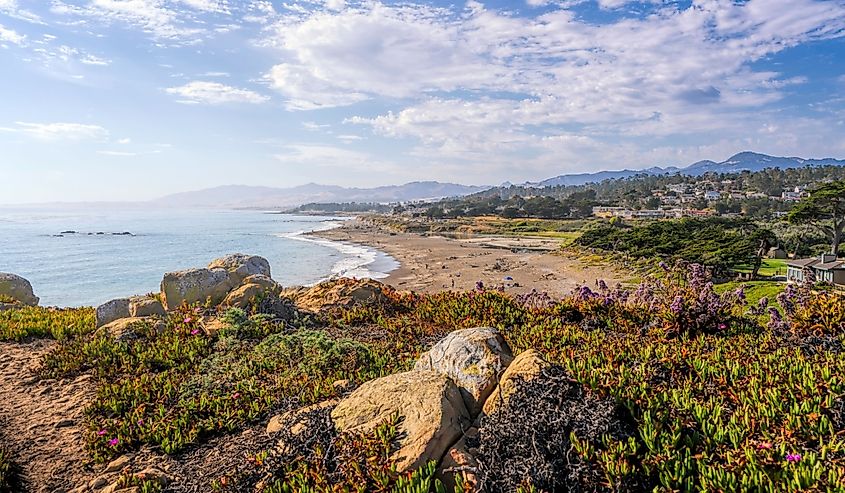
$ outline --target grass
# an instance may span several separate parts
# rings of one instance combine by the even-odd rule
[[[765,277],[785,276],[787,271],[786,260],[778,259],[763,259],[758,274]],[[751,265],[745,264],[740,264],[734,268],[735,271],[741,273],[751,273],[753,269]]]
[[[720,293],[725,293],[739,289],[740,287],[744,288],[744,292],[750,306],[756,305],[762,297],[773,301],[785,288],[787,283],[771,281],[734,281],[716,285],[714,289]]]
[[[10,310],[0,311],[0,341],[19,341],[29,338],[49,338],[60,340],[92,332],[95,328],[95,311],[91,308],[77,308],[59,309],[39,307],[23,307]]]

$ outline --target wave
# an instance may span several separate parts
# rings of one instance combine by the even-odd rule
[[[286,233],[280,233],[276,236],[290,239],[312,243],[331,248],[339,252],[344,258],[334,263],[331,269],[331,275],[317,282],[334,278],[345,277],[381,279],[388,277],[390,272],[398,267],[398,262],[390,256],[376,249],[362,245],[310,236],[307,233],[336,229],[343,225],[344,219],[323,221],[321,225],[312,229]]]

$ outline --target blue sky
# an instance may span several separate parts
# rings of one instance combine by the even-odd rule
[[[0,0],[0,203],[150,199],[168,193],[225,184],[291,186],[312,182],[350,186],[372,186],[431,179],[481,185],[539,179],[570,172],[687,164],[702,159],[721,160],[742,149],[780,155],[845,158],[845,2],[812,0],[686,1],[569,0],[471,1],[462,3],[229,0]]]

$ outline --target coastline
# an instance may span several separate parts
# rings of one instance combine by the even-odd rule
[[[387,231],[357,219],[343,222],[339,227],[306,233],[302,236],[368,247],[385,253],[398,262],[398,267],[379,280],[398,289],[429,293],[452,289],[462,291],[474,289],[478,281],[491,288],[503,286],[509,294],[522,294],[535,289],[559,298],[583,284],[593,286],[599,278],[611,285],[627,281],[628,277],[611,266],[595,266],[560,251],[556,239],[495,236],[453,238]]]

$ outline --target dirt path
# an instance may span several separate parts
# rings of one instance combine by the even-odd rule
[[[10,448],[15,462],[21,469],[25,491],[38,492],[65,492],[90,474],[82,436],[83,430],[82,416],[85,405],[93,396],[95,387],[93,379],[88,375],[66,380],[39,380],[35,375],[40,359],[56,342],[50,341],[36,341],[29,344],[0,343],[0,431],[0,440]]]

